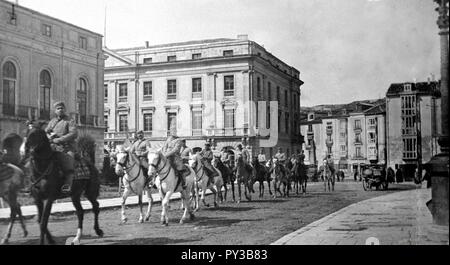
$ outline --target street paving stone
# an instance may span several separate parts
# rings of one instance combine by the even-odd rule
[[[272,243],[274,245],[365,245],[368,238],[371,237],[378,239],[381,245],[438,245],[449,244],[449,230],[447,226],[440,226],[433,224],[431,214],[425,204],[431,197],[431,190],[422,188],[413,190],[398,192],[387,195],[374,198],[356,203],[314,222]]]

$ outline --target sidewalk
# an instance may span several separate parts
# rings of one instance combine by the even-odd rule
[[[52,214],[57,213],[69,213],[76,212],[72,202],[65,202],[63,203],[54,203],[52,207]],[[100,209],[120,207],[122,202],[122,197],[118,198],[104,199],[99,199]],[[37,215],[37,209],[35,205],[28,206],[21,206],[22,213],[24,217],[31,217]],[[9,220],[10,212],[10,208],[0,208],[0,220]],[[131,196],[127,198],[126,204],[127,206],[138,205],[138,196]],[[89,201],[85,200],[81,202],[81,203],[84,210],[91,210],[92,206]],[[160,202],[161,200],[158,192],[152,195],[153,203]],[[171,200],[176,200],[180,199],[180,194],[181,193],[177,192],[172,195]],[[146,195],[143,195],[143,203],[146,204],[148,200]],[[209,190],[206,193],[207,195],[211,193]]]
[[[431,197],[431,189],[422,188],[413,190],[398,192],[383,196],[370,199],[353,204],[325,217],[275,241],[272,245],[365,245],[368,238],[372,237],[367,244],[371,243],[383,245],[449,245],[449,228],[445,226],[440,226],[432,224],[432,216],[425,204]]]

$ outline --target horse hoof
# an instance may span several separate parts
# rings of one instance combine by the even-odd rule
[[[145,222],[144,221],[143,217],[142,219],[141,217],[138,222],[141,223]]]
[[[149,221],[150,217],[151,216],[147,216],[146,218],[145,216],[145,221]]]
[[[71,245],[80,245],[80,240],[78,239],[74,239],[71,243]]]
[[[184,222],[182,218],[179,222],[180,224],[184,224]]]
[[[195,219],[195,215],[194,214],[190,214],[190,219],[191,221]]]
[[[28,232],[26,231],[24,231],[24,235],[23,236],[24,238],[28,236]]]
[[[99,229],[95,229],[95,231],[97,235],[97,236],[102,237],[104,236],[104,234],[103,230],[102,230],[98,228]]]
[[[216,203],[214,203],[214,207],[217,208],[220,206]]]
[[[122,219],[122,224],[126,224],[127,223],[127,219]]]

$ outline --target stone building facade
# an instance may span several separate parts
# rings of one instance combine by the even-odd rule
[[[107,57],[105,72],[104,118],[106,123],[105,144],[109,146],[121,144],[136,131],[143,130],[154,146],[160,146],[166,138],[171,121],[176,120],[178,136],[186,139],[189,147],[203,147],[206,141],[211,142],[213,150],[220,151],[222,147],[235,147],[240,143],[250,148],[254,155],[259,151],[260,139],[267,139],[269,135],[262,133],[261,128],[276,128],[269,122],[274,117],[264,112],[269,106],[270,101],[278,101],[278,109],[272,110],[278,118],[279,129],[270,134],[278,139],[272,146],[264,149],[267,155],[274,154],[276,147],[282,147],[286,153],[301,149],[301,140],[299,126],[300,104],[300,87],[303,83],[300,79],[300,72],[280,60],[255,42],[249,40],[245,34],[235,39],[213,39],[151,46],[147,43],[142,47],[110,50],[105,47],[104,52]]]
[[[0,135],[2,139],[9,133],[14,132],[24,136],[26,129],[26,120],[36,120],[46,124],[53,115],[53,103],[57,101],[64,101],[68,112],[77,122],[80,134],[88,134],[96,138],[96,164],[100,168],[103,162],[103,91],[104,59],[102,49],[102,36],[98,34],[27,8],[6,1],[0,0]]]
[[[391,84],[386,94],[387,110],[386,126],[387,130],[387,155],[388,165],[394,169],[401,168],[404,176],[407,179],[411,178],[418,164],[422,164],[428,161],[439,152],[439,146],[437,142],[441,124],[440,121],[440,99],[439,82],[433,81],[428,82],[408,83],[410,82]]]
[[[310,108],[305,108],[302,110],[301,129],[301,134],[306,135],[304,144],[305,156],[305,164],[321,165],[323,161],[329,154],[334,161],[335,166],[348,175],[352,174],[356,171],[360,171],[362,165],[369,164],[380,164],[382,165],[386,163],[385,148],[385,99],[378,100],[356,101],[349,104],[325,106],[318,106]]]

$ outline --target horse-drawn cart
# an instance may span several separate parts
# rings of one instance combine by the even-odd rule
[[[366,191],[368,190],[372,190],[374,187],[377,191],[381,188],[382,188],[387,191],[388,186],[388,182],[386,174],[386,172],[383,165],[365,165],[362,171],[363,173],[362,181],[364,190]]]

